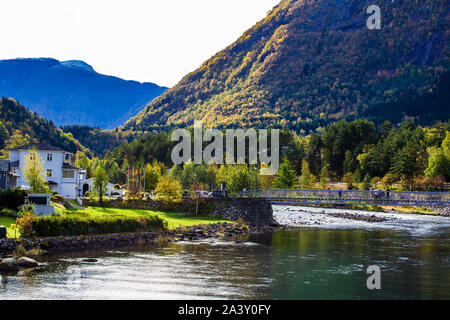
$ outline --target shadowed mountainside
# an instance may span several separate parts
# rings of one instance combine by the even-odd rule
[[[14,99],[58,125],[67,125],[78,124],[94,126],[109,129],[122,125],[131,117],[135,116],[145,105],[164,92],[168,88],[160,87],[152,83],[141,83],[134,81],[128,81],[118,78],[97,73],[92,67],[84,62],[75,60],[61,62],[57,60],[48,58],[41,58],[37,59],[17,59],[0,61],[0,96],[10,97]]]

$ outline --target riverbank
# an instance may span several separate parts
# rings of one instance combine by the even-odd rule
[[[209,239],[213,239],[232,240],[247,236],[253,233],[257,233],[270,232],[278,229],[278,226],[255,226],[236,223],[224,222],[180,227],[159,232],[115,234],[59,237],[28,239],[4,239],[0,240],[0,257],[11,257],[20,247],[22,251],[28,252],[33,251],[43,254],[48,253],[55,253],[95,249],[115,249],[128,246],[136,246],[169,242],[190,241],[199,241]]]
[[[450,221],[446,224],[443,217],[417,216],[413,220],[409,215],[395,214],[406,219],[393,221],[395,228],[370,227],[380,224],[354,223],[350,220],[335,220],[339,225],[336,229],[325,225],[302,228],[285,228],[275,232],[238,237],[231,241],[212,239],[204,241],[180,241],[161,244],[123,247],[119,249],[105,249],[65,252],[40,256],[37,260],[41,263],[37,269],[1,274],[0,300],[16,299],[81,300],[109,300],[126,299],[134,300],[165,299],[195,300],[200,299],[256,300],[265,299],[417,299],[449,299],[449,282],[444,280],[449,271],[448,258]],[[368,290],[366,286],[367,278],[367,266],[380,265],[385,285],[381,290]],[[275,218],[286,215],[284,207],[275,207]],[[420,229],[410,229],[415,225]]]
[[[382,212],[389,213],[393,212],[402,213],[414,214],[436,216],[450,216],[450,207],[440,208],[417,207],[405,206],[388,206],[368,205],[366,206],[358,205],[311,205],[299,204],[298,207],[325,208],[331,209],[354,210],[359,211]],[[291,204],[291,206],[297,206],[292,204]]]

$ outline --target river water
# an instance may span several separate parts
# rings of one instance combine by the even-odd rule
[[[274,210],[277,221],[290,227],[271,234],[263,234],[251,236],[243,242],[210,240],[198,243],[182,242],[158,246],[136,247],[112,251],[102,251],[75,253],[68,255],[46,257],[41,267],[32,271],[22,271],[17,275],[1,275],[0,299],[450,299],[450,218],[394,213],[377,213],[358,211],[357,214],[374,215],[388,219],[384,222],[370,223],[333,217],[326,213],[351,212],[346,210],[275,206]],[[367,267],[377,265],[381,271],[381,290],[368,290],[366,283],[368,276]],[[97,258],[98,263],[84,263],[83,258]]]

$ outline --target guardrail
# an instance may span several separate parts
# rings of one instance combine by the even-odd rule
[[[246,191],[238,193],[238,197],[261,198],[265,198],[273,204],[331,204],[354,205],[389,205],[400,206],[404,205],[413,206],[430,206],[445,207],[450,206],[450,192],[419,192],[397,191],[385,191],[381,190],[373,191],[351,190],[310,190],[288,189],[263,189]]]

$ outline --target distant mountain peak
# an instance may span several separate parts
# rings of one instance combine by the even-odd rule
[[[77,124],[110,129],[123,125],[128,119],[136,115],[144,106],[163,93],[167,88],[150,83],[143,83],[121,79],[113,76],[104,75],[96,72],[92,66],[81,60],[60,61],[50,58],[18,58],[20,59],[0,60],[0,96],[11,97],[29,109],[52,121],[58,126],[73,125]]]
[[[67,60],[69,61],[64,61],[60,62],[60,65],[76,69],[79,69],[87,71],[95,72],[95,71],[92,66],[83,61],[79,60]]]

